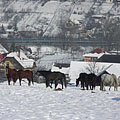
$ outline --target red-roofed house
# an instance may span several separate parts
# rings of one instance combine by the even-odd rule
[[[84,61],[89,62],[93,61],[91,62],[95,61],[105,54],[106,54],[104,50],[104,49],[97,48],[88,53],[82,56],[84,56]],[[107,52],[107,54],[108,54],[108,53]]]
[[[104,49],[98,48],[97,48],[93,50],[89,53],[99,53],[97,54],[101,53],[105,53]]]

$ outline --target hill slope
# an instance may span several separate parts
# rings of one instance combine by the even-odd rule
[[[102,0],[94,1],[96,0],[76,0],[75,2],[72,0],[66,0],[66,2],[60,2],[60,0],[16,0],[12,0],[7,2],[5,1],[1,1],[0,4],[1,15],[0,19],[1,23],[8,23],[17,24],[19,30],[26,31],[37,31],[42,34],[48,36],[54,36],[59,33],[60,28],[60,24],[61,20],[64,21],[66,21],[70,19],[75,22],[76,20],[80,22],[80,21],[87,22],[88,17],[87,19],[86,17],[94,14],[97,15],[101,15],[99,14],[105,15],[109,13],[115,14],[119,14],[119,11],[120,7],[115,5],[116,4],[110,3],[102,2]]]

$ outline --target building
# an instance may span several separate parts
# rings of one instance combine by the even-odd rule
[[[3,61],[2,60],[0,64],[1,64],[2,67],[3,65],[4,69],[6,65],[9,65],[10,68],[21,69],[28,69],[32,70],[35,66],[35,61],[33,59],[29,59],[24,53],[21,49],[20,52],[12,52],[8,54],[7,55]]]
[[[97,48],[88,53],[84,55],[83,55],[85,63],[86,62],[94,62],[95,61],[105,54],[109,54],[105,52],[104,49]]]
[[[114,63],[120,63],[120,55],[115,55],[105,54],[98,59],[97,60],[96,62],[101,62]]]
[[[90,53],[83,55],[85,63],[86,62],[94,62],[98,59],[103,55],[105,54],[103,53],[98,53],[100,54],[96,53]]]

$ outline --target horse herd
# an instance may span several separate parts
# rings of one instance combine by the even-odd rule
[[[100,90],[105,90],[105,87],[106,85],[109,86],[109,91],[111,88],[111,86],[114,86],[114,90],[118,90],[118,77],[117,79],[116,75],[107,73],[108,72],[106,72],[102,73],[102,74],[98,76],[93,73],[88,74],[86,73],[80,73],[78,78],[76,80],[76,88],[78,85],[80,81],[81,83],[81,89],[86,90],[84,89],[88,90],[91,89],[89,90],[94,90],[96,86],[100,86]],[[35,75],[39,76],[43,76],[45,78],[46,82],[46,87],[48,87],[52,88],[52,84],[54,83],[55,85],[55,89],[56,89],[59,82],[62,86],[62,90],[64,85],[65,87],[67,87],[67,83],[65,74],[60,72],[44,71],[37,71],[36,70]],[[26,78],[28,81],[28,86],[32,85],[31,84],[31,81],[34,85],[33,78],[33,71],[27,70],[20,70],[12,69],[7,66],[6,67],[6,74],[8,81],[8,85],[10,85],[10,81],[13,80],[13,82],[14,86],[18,78],[19,79],[19,83],[21,87],[21,82],[23,78]]]
[[[21,82],[23,78],[26,78],[28,81],[28,86],[32,85],[31,84],[31,81],[34,85],[33,76],[33,71],[27,70],[18,70],[9,68],[9,66],[6,66],[6,74],[8,81],[8,85],[10,85],[10,81],[13,80],[13,84],[14,86],[18,78],[19,79],[19,83],[21,87]],[[52,88],[52,84],[54,81],[55,85],[55,90],[57,86],[60,80],[60,82],[62,86],[62,90],[63,88],[63,84],[66,88],[67,86],[67,84],[65,74],[64,74],[60,72],[43,71],[42,71],[37,71],[35,74],[39,76],[41,75],[45,77],[46,81],[46,87],[48,87]]]
[[[77,87],[80,81],[81,83],[81,87],[84,91],[86,87],[87,91],[90,87],[91,90],[95,89],[96,86],[100,86],[100,90],[105,91],[106,90],[105,87],[106,85],[109,86],[109,91],[111,88],[111,86],[114,86],[114,90],[116,90],[117,92],[118,88],[118,79],[115,74],[110,74],[106,72],[98,76],[92,73],[89,74],[85,73],[80,73],[79,76],[76,80],[76,85]]]

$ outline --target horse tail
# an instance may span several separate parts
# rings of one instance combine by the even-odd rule
[[[63,74],[63,76],[65,88],[67,87],[67,83],[65,74]]]
[[[32,84],[34,84],[33,75],[33,70],[32,73]]]
[[[114,81],[114,89],[115,87],[117,91],[118,83],[118,77],[117,79],[116,75],[112,74]]]

